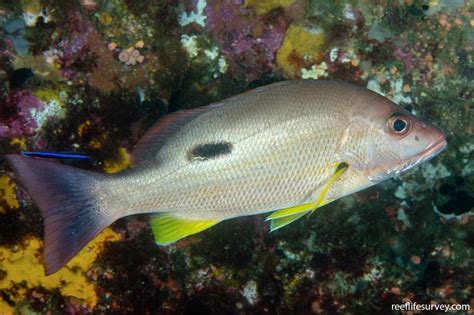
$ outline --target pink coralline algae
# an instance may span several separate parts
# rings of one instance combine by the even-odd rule
[[[134,65],[138,63],[142,63],[144,60],[144,56],[141,55],[139,51],[131,47],[132,48],[122,50],[119,55],[118,57],[121,62],[126,64],[127,65]]]
[[[37,125],[33,117],[35,111],[40,110],[43,106],[40,100],[27,91],[21,90],[15,90],[2,99],[0,99],[0,138],[7,138],[16,137],[34,134],[35,129]]]
[[[67,27],[69,31],[69,38],[61,42],[62,52],[63,69],[63,73],[66,77],[70,77],[72,73],[68,68],[76,62],[82,55],[87,48],[87,44],[92,33],[96,32],[95,31],[91,23],[83,18],[78,12],[74,12],[69,14],[70,15],[69,19],[70,23],[68,23]]]
[[[264,16],[258,17],[252,9],[244,7],[243,0],[209,0],[205,12],[207,17],[206,22],[206,27],[212,36],[219,44],[222,51],[228,58],[233,66],[240,67],[248,80],[254,80],[260,77],[262,73],[269,73],[275,71],[275,58],[276,52],[281,45],[287,28],[289,24],[284,15],[277,12],[271,13]]]
[[[70,12],[69,22],[66,26],[66,38],[62,40],[60,44],[62,69],[62,75],[69,80],[74,80],[86,82],[90,86],[105,92],[109,92],[118,87],[117,82],[117,78],[119,74],[119,68],[114,59],[114,52],[108,49],[106,44],[99,33],[87,19],[77,12]]]

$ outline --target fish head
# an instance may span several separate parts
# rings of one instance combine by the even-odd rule
[[[353,118],[350,122],[346,132],[350,133],[350,138],[357,137],[358,144],[352,146],[353,151],[357,145],[358,154],[348,154],[349,158],[353,159],[353,165],[372,183],[376,183],[400,174],[415,166],[432,158],[445,149],[447,145],[445,133],[441,129],[422,119],[415,116],[406,110],[380,95],[370,92],[370,98],[366,97],[359,101],[353,112]]]

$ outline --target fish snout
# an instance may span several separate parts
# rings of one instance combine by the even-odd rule
[[[446,133],[441,129],[435,126],[421,120],[420,119],[418,129],[419,127],[418,133],[420,134],[419,138],[425,139],[426,144],[420,155],[425,159],[433,157],[443,151],[447,146]]]

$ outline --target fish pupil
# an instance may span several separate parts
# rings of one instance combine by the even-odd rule
[[[204,161],[210,159],[216,158],[231,153],[232,149],[232,144],[228,142],[219,142],[215,143],[208,143],[196,145],[192,150],[188,152],[188,160],[195,160]]]
[[[393,121],[393,129],[397,132],[401,132],[405,129],[407,125],[406,122],[400,119],[397,119]]]

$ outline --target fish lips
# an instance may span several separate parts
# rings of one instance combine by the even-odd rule
[[[419,164],[430,160],[446,149],[447,143],[445,133],[441,131],[438,138],[429,145],[419,153],[415,155],[411,158],[405,161],[401,161],[394,167],[382,173],[374,175],[369,175],[368,178],[371,181],[375,182],[379,182],[384,180],[398,175],[418,165]]]

